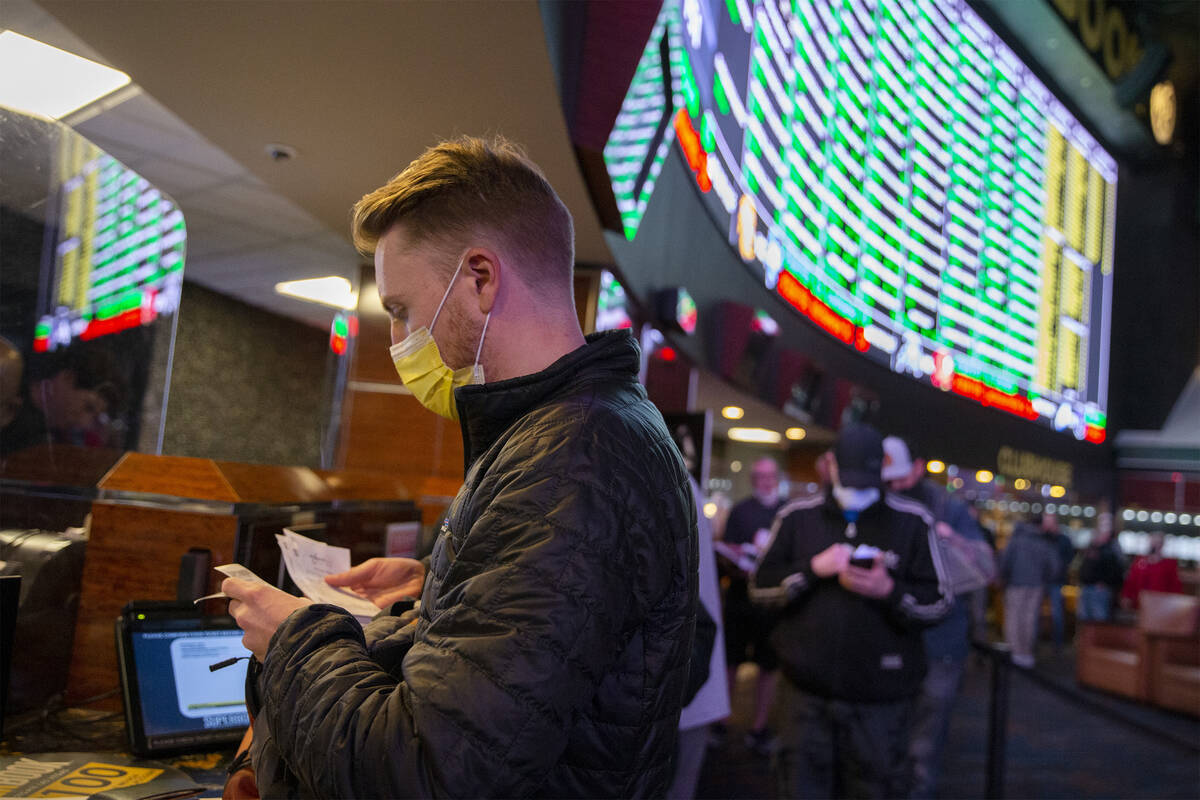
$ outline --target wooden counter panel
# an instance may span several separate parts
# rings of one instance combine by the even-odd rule
[[[233,561],[238,520],[231,516],[209,515],[98,502],[93,505],[91,531],[86,553],[67,693],[67,704],[119,687],[113,624],[125,604],[132,600],[175,601],[180,558],[192,547],[210,548],[214,566]],[[209,592],[217,591],[219,573],[212,572]],[[119,708],[122,700],[117,695],[106,707]]]
[[[232,462],[216,462],[217,467],[242,502],[275,504],[328,502],[333,499],[333,495],[325,481],[308,467],[247,464]]]
[[[216,463],[209,459],[158,455],[130,452],[100,481],[99,487],[107,490],[128,491],[166,495],[183,498],[236,502],[240,499],[237,493],[222,474]]]

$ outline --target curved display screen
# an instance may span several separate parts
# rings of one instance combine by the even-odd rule
[[[633,240],[665,158],[676,142],[691,168],[704,203],[746,265],[789,305],[834,337],[890,368],[979,402],[1094,442],[1104,441],[1117,168],[1115,161],[963,0],[794,0],[666,0],[603,153],[626,238]]]

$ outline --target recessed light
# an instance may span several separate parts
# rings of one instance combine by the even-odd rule
[[[779,443],[784,437],[777,431],[753,427],[731,427],[727,434],[729,439],[740,442],[772,444]]]
[[[0,36],[0,104],[53,118],[61,118],[129,84],[131,78],[125,73],[6,29]]]
[[[734,405],[730,405],[722,408],[721,413],[725,419],[736,420],[743,418],[744,414],[744,409]]]
[[[314,302],[349,310],[357,308],[357,294],[347,279],[339,276],[328,276],[319,278],[282,282],[275,284],[275,291],[280,294],[309,302]]]
[[[805,429],[800,427],[793,427],[786,429],[785,434],[786,438],[793,441],[799,441],[805,438],[807,434]]]

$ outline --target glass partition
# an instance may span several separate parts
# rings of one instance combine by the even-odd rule
[[[160,452],[177,312],[182,286],[187,235],[183,215],[174,201],[128,167],[66,125],[0,106],[0,472],[7,480],[41,476],[48,461],[79,459],[80,449],[122,451]]]

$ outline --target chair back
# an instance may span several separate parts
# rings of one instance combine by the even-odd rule
[[[1142,591],[1139,595],[1139,605],[1138,626],[1144,633],[1171,636],[1196,636],[1200,631],[1200,598],[1188,595],[1148,591]]]

